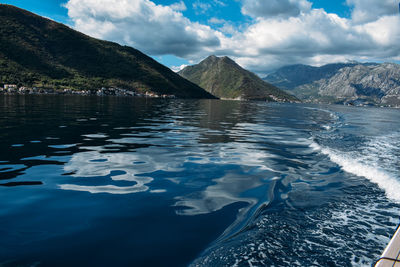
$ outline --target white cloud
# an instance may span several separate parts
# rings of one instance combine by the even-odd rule
[[[233,35],[238,33],[238,31],[232,22],[221,19],[214,17],[210,19],[209,18],[208,23],[213,25],[217,27],[217,30],[224,34],[232,36]]]
[[[269,1],[261,0],[243,0],[243,5],[242,9],[242,13],[253,17],[262,17],[266,18],[273,17],[285,17],[298,16],[301,12],[305,12],[310,9],[312,4],[305,0],[267,0]]]
[[[398,26],[400,22],[400,16],[385,16],[373,22],[361,25],[355,24],[349,19],[341,18],[334,14],[329,14],[321,9],[314,9],[307,13],[286,19],[277,18],[265,19],[259,19],[242,33],[234,35],[231,39],[222,42],[222,51],[229,51],[234,58],[242,65],[254,71],[261,72],[265,70],[284,65],[300,63],[319,65],[332,62],[363,59],[389,59],[400,55],[400,30]]]
[[[353,8],[352,13],[352,17],[354,22],[358,23],[362,23],[374,21],[385,15],[393,15],[399,12],[398,6],[398,2],[394,0],[346,0],[346,3]]]
[[[221,0],[213,0],[213,1],[215,4],[216,5],[225,7],[226,6],[228,5],[223,1]]]
[[[187,9],[187,8],[184,2],[182,1],[175,3],[169,6],[169,7],[175,11],[186,11]]]
[[[215,17],[214,17],[210,19],[209,18],[208,23],[213,24],[223,24],[227,22],[226,20],[217,18]]]
[[[200,0],[198,0],[192,4],[194,10],[199,13],[202,14],[206,13],[212,6],[211,4],[199,1]]]
[[[218,47],[220,40],[219,33],[214,31],[208,26],[192,22],[170,6],[157,5],[149,0],[127,0],[123,1],[105,0],[69,0],[67,4],[65,5],[76,29],[95,37],[103,39],[115,41],[122,44],[129,45],[152,55],[173,54],[181,57],[201,52],[207,48]]]
[[[391,7],[386,0],[375,1],[371,0],[347,0],[348,4],[354,6],[352,18],[342,18],[335,14],[329,14],[322,9],[312,9],[309,2],[305,0],[286,0],[274,1],[242,0],[242,11],[254,18],[234,26],[231,22],[216,18],[209,19],[208,23],[215,28],[191,21],[178,11],[180,7],[156,5],[149,0],[69,0],[66,6],[76,29],[93,36],[132,46],[152,55],[169,54],[184,58],[190,62],[197,62],[211,54],[232,56],[242,66],[257,72],[261,72],[285,65],[301,63],[317,65],[334,62],[352,60],[397,60],[400,56],[400,16],[392,14],[391,8],[398,8],[395,2]],[[382,7],[382,9],[376,8],[377,16],[372,13],[373,8],[365,5],[363,1]],[[226,2],[209,1],[208,5],[215,7]],[[197,1],[198,7],[207,2]],[[369,16],[361,16],[360,9]]]
[[[237,30],[236,30],[235,26],[229,23],[225,23],[224,25],[223,23],[223,26],[218,28],[219,31],[225,34],[229,35],[233,35],[237,34]]]
[[[179,66],[171,66],[171,68],[174,72],[178,72],[182,70],[183,69],[189,65],[183,64]]]

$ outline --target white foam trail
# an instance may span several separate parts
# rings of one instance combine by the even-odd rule
[[[332,126],[328,125],[324,125],[322,126],[325,130],[329,130],[328,131],[332,129]]]
[[[380,151],[380,155],[375,154],[371,155],[376,149],[378,139],[368,143],[368,147],[360,148],[360,153],[345,152],[323,147],[314,142],[309,146],[315,150],[318,150],[329,157],[331,161],[337,164],[345,171],[360,177],[364,177],[376,184],[386,192],[387,197],[397,203],[400,203],[400,182],[396,175],[385,169],[379,166],[379,156],[381,155],[390,154],[390,151],[386,151],[384,148],[391,147],[387,144],[383,143],[379,145],[384,151]],[[378,142],[382,142],[381,138]]]

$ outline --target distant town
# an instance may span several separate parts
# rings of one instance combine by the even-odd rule
[[[103,87],[101,89],[85,90],[63,89],[55,89],[43,88],[19,86],[15,84],[4,84],[4,86],[0,88],[0,94],[16,95],[14,94],[23,95],[76,95],[91,96],[95,95],[100,96],[113,96],[136,97],[159,98],[176,98],[175,95],[162,94],[158,94],[151,92],[140,93],[131,90],[114,87],[107,88]]]

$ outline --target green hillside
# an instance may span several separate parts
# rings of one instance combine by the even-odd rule
[[[177,74],[134,48],[119,45],[115,43],[95,39],[74,30],[64,25],[10,5],[0,4],[0,83],[17,84],[21,86],[29,86],[59,89],[67,88],[76,89],[95,89],[103,87],[119,87],[142,92],[152,92],[160,94],[172,94],[178,97],[187,98],[212,98],[212,96],[196,85],[182,78]]]
[[[267,83],[253,73],[242,68],[231,59],[227,57],[222,57],[210,56],[198,64],[193,66],[189,66],[179,72],[180,75],[205,89],[212,94],[220,98],[232,99],[255,100],[282,101],[294,101],[298,100],[294,97],[272,85]]]

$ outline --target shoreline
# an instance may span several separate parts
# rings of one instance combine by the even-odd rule
[[[8,87],[0,88],[0,95],[59,95],[70,96],[74,95],[85,96],[115,96],[128,97],[151,98],[166,98],[173,99],[178,98],[174,95],[162,94],[158,94],[150,92],[140,93],[130,90],[126,89],[114,88],[106,88],[86,90],[60,89],[54,89],[32,88],[22,87],[18,88],[15,86],[10,88]]]

